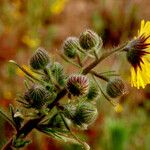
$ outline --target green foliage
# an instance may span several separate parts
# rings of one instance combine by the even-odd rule
[[[126,150],[127,146],[126,148],[126,144],[128,136],[128,130],[125,124],[125,123],[120,120],[115,120],[117,121],[111,121],[107,123],[109,123],[108,126],[109,135],[110,139],[109,138],[110,142],[110,149],[113,150]]]

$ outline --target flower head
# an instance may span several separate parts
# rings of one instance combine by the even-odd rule
[[[30,60],[30,65],[33,69],[38,70],[43,69],[48,65],[50,61],[48,53],[42,48],[38,48],[33,55]]]
[[[89,81],[87,77],[83,75],[71,75],[68,79],[67,84],[67,88],[71,94],[75,96],[79,96],[87,94],[87,93],[89,89]]]
[[[125,92],[125,85],[121,79],[115,78],[117,79],[110,80],[107,85],[106,91],[108,95],[112,98],[116,98],[123,95]]]
[[[131,65],[132,65],[131,70],[131,85],[138,88],[142,87],[143,89],[149,82],[150,84],[150,70],[149,72],[150,64],[149,56],[150,52],[150,21],[144,22],[146,21],[142,20],[141,25],[141,27],[139,31],[138,30],[138,35],[134,39],[129,42],[125,48],[125,49],[127,52],[127,58]]]
[[[98,34],[91,30],[87,30],[83,32],[82,32],[79,38],[79,42],[82,48],[86,50],[92,49],[92,48],[100,46],[101,48],[102,44],[102,41],[100,37],[99,38]]]

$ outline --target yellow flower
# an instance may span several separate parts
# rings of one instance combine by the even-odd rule
[[[9,90],[5,91],[4,90],[3,97],[6,99],[11,99],[13,97],[11,91],[7,91]]]
[[[150,83],[150,47],[150,21],[145,22],[143,19],[141,22],[141,27],[139,31],[138,30],[138,35],[134,39],[129,42],[125,48],[125,51],[127,51],[127,58],[132,67],[131,68],[131,85],[138,88],[138,90],[141,86],[143,89],[146,85]]]
[[[122,105],[118,103],[114,108],[114,109],[116,112],[117,113],[121,113],[123,110],[123,106]]]
[[[40,44],[40,39],[36,38],[32,38],[27,35],[24,35],[22,38],[22,42],[28,46],[30,48],[37,48]]]
[[[61,13],[63,10],[65,6],[65,4],[70,0],[57,0],[53,1],[53,2],[50,7],[50,11],[52,14],[56,14],[56,15]]]

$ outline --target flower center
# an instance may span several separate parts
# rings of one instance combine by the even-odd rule
[[[136,39],[134,39],[128,43],[125,49],[126,52],[127,50],[127,58],[131,65],[134,67],[135,71],[137,71],[138,66],[142,71],[141,64],[142,63],[144,63],[142,59],[143,56],[147,54],[150,54],[150,52],[148,52],[145,50],[149,47],[150,43],[147,43],[147,39],[150,38],[150,36],[144,37],[146,36],[142,35]]]

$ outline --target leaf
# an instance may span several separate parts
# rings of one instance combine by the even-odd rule
[[[55,139],[60,141],[73,143],[80,144],[77,140],[71,137],[70,136],[69,138],[70,134],[69,135],[67,131],[62,132],[58,130],[55,130],[51,128],[45,127],[47,128],[38,128],[38,131],[42,132],[48,135],[49,136],[53,137]]]
[[[15,128],[15,124],[11,118],[0,108],[0,114],[5,120],[11,124],[13,128]]]

